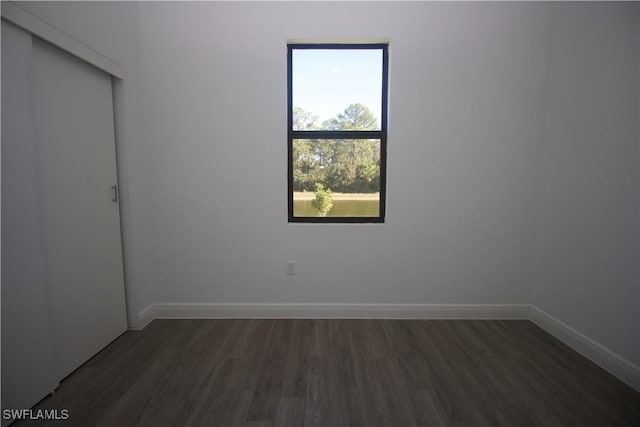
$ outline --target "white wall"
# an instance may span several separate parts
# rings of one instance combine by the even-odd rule
[[[143,81],[142,129],[149,160],[145,170],[153,179],[149,188],[155,209],[147,238],[153,255],[154,302],[456,303],[528,303],[534,217],[535,156],[542,116],[546,16],[542,4],[318,3],[141,3],[139,7],[141,70]],[[286,193],[286,43],[288,38],[335,38],[390,37],[390,87],[387,222],[383,225],[342,225],[288,224]],[[285,260],[296,260],[297,275],[285,276]]]
[[[640,366],[640,279],[638,273],[640,219],[639,204],[639,131],[638,127],[639,107],[638,87],[639,81],[638,4],[573,4],[552,5],[548,75],[546,94],[544,134],[542,153],[532,304],[635,364]]]

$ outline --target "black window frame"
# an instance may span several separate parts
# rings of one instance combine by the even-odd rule
[[[288,121],[287,125],[288,135],[288,223],[384,223],[386,211],[386,184],[387,162],[387,109],[388,87],[388,43],[369,43],[365,44],[349,43],[306,43],[302,44],[294,43],[287,43],[287,63],[288,105],[287,109]],[[293,130],[293,102],[292,79],[293,75],[292,58],[293,50],[303,50],[301,49],[314,50],[360,50],[369,49],[382,51],[382,72],[381,117],[380,130],[355,131],[313,130]],[[380,139],[380,180],[379,217],[294,217],[293,182],[293,141],[297,139]]]

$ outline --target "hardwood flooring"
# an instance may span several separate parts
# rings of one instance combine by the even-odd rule
[[[45,399],[35,409],[69,409],[67,421],[17,422],[14,426],[47,425],[76,426],[379,426],[640,426],[640,394],[528,321],[378,320],[155,320],[142,332],[127,332],[62,382],[56,394]]]

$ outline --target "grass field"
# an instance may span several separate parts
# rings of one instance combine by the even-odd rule
[[[379,193],[332,193],[333,199],[333,206],[326,216],[330,217],[374,217],[379,215]],[[299,217],[313,217],[317,216],[317,212],[312,206],[312,201],[315,197],[315,192],[294,192],[294,216]]]

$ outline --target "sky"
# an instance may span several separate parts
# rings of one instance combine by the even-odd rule
[[[361,103],[367,106],[378,120],[380,125],[381,109],[382,75],[382,50],[372,49],[332,49],[320,50],[294,49],[292,53],[292,64],[293,74],[292,85],[293,107],[299,107],[314,114],[319,117],[318,124],[344,111],[350,104]]]

